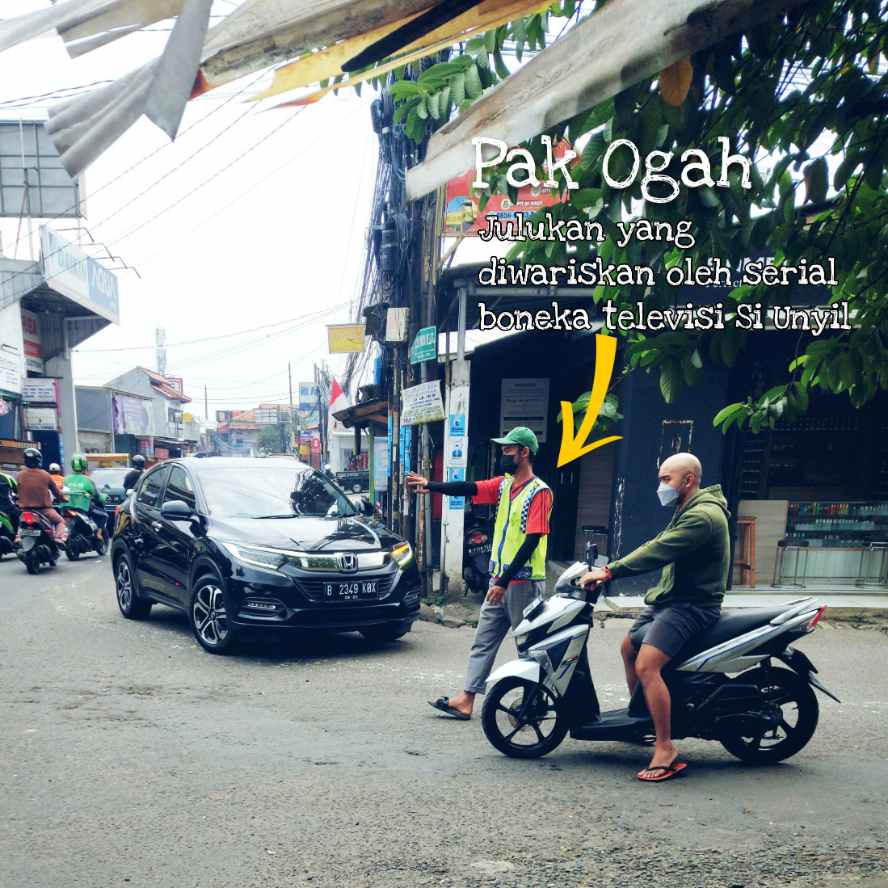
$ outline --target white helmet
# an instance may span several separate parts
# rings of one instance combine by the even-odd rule
[[[49,474],[61,474],[61,468],[58,463],[51,463],[49,466]]]

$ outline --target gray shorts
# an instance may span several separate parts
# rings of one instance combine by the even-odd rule
[[[710,627],[718,620],[721,610],[720,606],[700,606],[684,602],[674,602],[660,607],[648,606],[630,628],[628,636],[637,650],[642,643],[651,645],[673,659],[689,641]]]

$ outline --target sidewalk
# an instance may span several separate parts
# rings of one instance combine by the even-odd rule
[[[888,587],[862,587],[851,585],[828,586],[819,584],[802,588],[789,586],[773,587],[769,585],[754,588],[736,586],[726,594],[724,608],[778,607],[802,598],[810,597],[828,606],[823,621],[844,622],[888,629]],[[451,627],[476,625],[481,602],[479,595],[468,595],[447,602],[442,606],[422,605],[420,619]],[[614,595],[599,600],[595,611],[597,619],[631,619],[639,614],[644,605],[642,596]],[[547,587],[550,594],[554,587],[556,579],[568,565],[550,561],[548,565]]]

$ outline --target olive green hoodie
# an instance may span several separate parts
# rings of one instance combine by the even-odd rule
[[[660,606],[679,601],[706,606],[717,606],[721,604],[727,585],[730,559],[730,546],[727,503],[719,484],[701,489],[689,499],[682,509],[677,509],[662,532],[624,557],[608,565],[614,578],[639,574],[662,568],[659,582],[645,594],[645,603]]]

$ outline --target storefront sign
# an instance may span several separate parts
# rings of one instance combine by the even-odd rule
[[[319,428],[320,423],[319,416],[319,386],[313,383],[301,382],[298,387],[298,406],[297,411],[299,419],[300,429],[310,429]]]
[[[406,425],[414,425],[443,420],[445,415],[439,382],[435,380],[402,390],[402,407],[401,424]]]
[[[25,425],[29,430],[52,431],[58,431],[58,418],[56,408],[52,407],[29,407],[24,410],[25,418]]]
[[[500,434],[504,436],[515,426],[526,426],[535,433],[540,443],[545,443],[548,418],[549,390],[549,379],[514,378],[502,380],[501,399]]]
[[[491,194],[483,212],[480,209],[480,194],[472,189],[471,184],[476,175],[473,169],[446,184],[446,210],[444,236],[476,236],[488,227],[488,218],[495,217],[505,226],[509,225],[519,212],[527,217],[542,209],[562,203],[565,199],[558,188],[550,189],[525,186],[518,190],[517,201],[513,202],[508,194],[498,193]],[[553,147],[556,160],[562,158],[570,146],[565,140]]]
[[[361,324],[349,324],[345,325],[331,325],[327,326],[329,351],[330,354],[352,353],[359,353],[365,351],[365,326]]]
[[[419,329],[410,348],[409,359],[411,364],[415,364],[430,360],[435,360],[437,356],[437,326],[431,326]]]
[[[381,438],[375,438],[373,443],[374,449],[374,463],[373,467],[374,481],[374,488],[377,494],[385,493],[388,485],[389,461],[389,457],[388,438],[383,437]]]
[[[114,394],[112,397],[113,429],[116,434],[151,435],[152,431],[151,417],[149,408],[150,402],[144,399],[123,395]]]
[[[16,302],[0,310],[0,389],[16,395],[21,395],[24,374],[24,356],[23,335],[20,308]]]
[[[23,381],[22,390],[22,400],[27,403],[50,404],[58,404],[58,397],[57,380],[48,378],[28,378]]]
[[[44,373],[44,366],[42,356],[42,350],[39,327],[39,321],[37,315],[32,312],[21,309],[24,352],[27,372]]]
[[[114,323],[119,323],[119,301],[117,280],[115,275],[71,243],[46,226],[40,228],[41,252],[41,263],[44,277],[50,287],[88,309]]]

